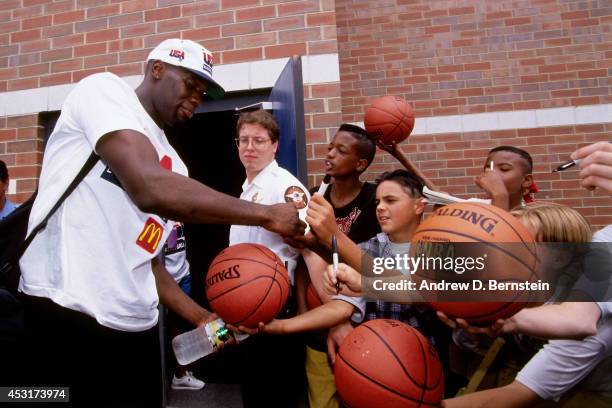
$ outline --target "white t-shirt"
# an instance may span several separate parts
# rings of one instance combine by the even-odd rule
[[[581,340],[552,340],[541,349],[525,366],[518,374],[516,379],[544,399],[557,401],[565,394],[575,387],[598,393],[607,398],[612,398],[612,302],[596,302],[601,311],[597,334]],[[612,228],[608,226],[594,234],[593,242],[612,242]],[[581,276],[578,283],[578,287],[585,284],[586,278]],[[602,282],[596,284],[601,287]]]
[[[164,246],[164,263],[166,268],[169,273],[178,284],[189,272],[189,264],[186,258],[186,241],[184,231],[184,225],[180,222],[173,222],[173,228]]]
[[[103,162],[99,161],[49,221],[47,227],[37,235],[20,262],[22,274],[19,289],[29,295],[49,298],[59,305],[88,314],[96,319],[101,325],[124,331],[142,331],[156,325],[158,298],[150,261],[159,254],[174,224],[156,215],[145,213],[138,209],[121,186],[118,180]],[[123,80],[110,72],[90,76],[82,80],[67,97],[54,131],[50,137],[45,150],[38,194],[30,215],[28,231],[37,225],[48,212],[78,172],[101,137],[111,132],[124,129],[136,130],[149,140],[156,150],[163,167],[183,175],[187,175],[187,169],[167,140],[164,133],[145,111],[135,93]]]
[[[305,222],[307,207],[310,197],[309,191],[303,186],[299,180],[286,170],[278,166],[277,162],[274,160],[269,164],[249,183],[246,179],[242,187],[243,191],[240,198],[244,200],[267,205],[289,202],[295,202],[301,220]],[[252,226],[232,225],[230,229],[230,236],[229,241],[230,245],[248,242],[264,245],[277,254],[283,262],[287,261],[290,281],[294,283],[294,273],[299,253],[298,250],[285,243],[279,234],[271,232],[260,226]]]
[[[593,234],[593,242],[612,242],[612,225],[609,225],[599,230]]]
[[[516,380],[524,385],[546,400],[557,400],[577,385],[581,389],[599,393],[608,398],[612,398],[612,347],[612,315],[600,318],[597,334],[581,340],[552,340],[541,349],[525,366],[517,375]]]

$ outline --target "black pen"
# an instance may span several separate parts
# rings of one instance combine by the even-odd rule
[[[575,160],[571,160],[562,164],[552,171],[553,172],[557,172],[565,170],[577,165],[583,160],[581,159],[577,159]]]
[[[336,294],[339,294],[340,290],[340,284],[337,279],[338,264],[339,262],[338,255],[337,242],[336,235],[332,235],[332,253],[333,269],[334,277],[336,280],[335,289],[336,287]]]
[[[581,159],[577,159],[575,160],[571,160],[564,163],[560,165],[555,169],[551,172],[557,172],[566,170],[570,168],[579,164],[583,160]],[[612,143],[612,142],[610,142],[608,143]]]

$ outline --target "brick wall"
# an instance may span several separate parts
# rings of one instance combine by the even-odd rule
[[[40,122],[39,115],[30,115],[4,118],[0,118],[0,160],[5,161],[9,170],[10,179],[16,180],[17,193],[9,196],[12,201],[21,202],[26,200],[36,188],[38,177],[41,169],[44,132]]]
[[[375,97],[388,94],[402,95],[413,103],[418,118],[611,103],[610,75],[612,55],[611,24],[612,9],[607,1],[517,0],[383,0],[373,1],[351,0],[129,0],[5,0],[0,3],[0,93],[76,82],[90,73],[109,70],[122,76],[142,74],[146,55],[162,39],[178,36],[199,41],[212,50],[218,65],[288,56],[339,53],[341,83],[304,84],[309,185],[319,184],[323,174],[322,162],[328,141],[340,122],[361,122],[366,105]],[[610,123],[590,125],[443,134],[414,134],[403,147],[413,161],[446,190],[459,194],[474,194],[473,177],[478,172],[487,148],[504,143],[525,147],[536,159],[536,178],[541,180],[539,198],[559,199],[577,206],[597,224],[607,223],[603,198],[577,188],[576,171],[553,176],[546,172],[555,164],[564,161],[569,151],[592,140],[610,140]],[[17,180],[17,201],[23,201],[35,187],[41,161],[42,135],[39,114],[0,119],[0,158],[9,163],[11,175]],[[397,166],[389,155],[379,153],[366,179]]]
[[[336,0],[336,9],[341,70],[343,117],[345,121],[361,121],[363,112],[373,97],[390,94],[402,95],[413,103],[417,117],[599,104],[612,102],[610,74],[612,69],[612,8],[609,1],[524,0],[467,0],[458,2],[447,0],[391,0],[366,2],[358,0]]]
[[[280,0],[133,0],[127,1],[105,0],[1,0],[0,5],[0,91],[15,90],[75,82],[92,73],[108,70],[123,76],[143,73],[143,61],[153,47],[165,38],[180,37],[200,41],[213,52],[216,64],[221,64],[284,57],[294,55],[337,53],[334,0],[313,0],[284,2]]]
[[[1,0],[0,5],[0,92],[22,90],[77,82],[84,77],[97,72],[110,71],[120,76],[143,74],[145,58],[153,47],[165,38],[178,37],[199,41],[213,52],[216,65],[303,55],[337,53],[334,0],[304,0],[294,1],[272,0],[134,0],[127,1],[107,0]],[[0,118],[0,158],[8,163],[11,177],[17,179],[17,195],[10,198],[22,202],[34,188],[41,161],[40,139],[33,139],[33,127],[38,120],[36,115],[30,115],[25,125],[22,118]],[[338,83],[305,85],[305,106],[308,148],[309,168],[319,166],[318,160],[313,162],[313,143],[325,142],[340,120],[340,91]]]
[[[306,158],[307,156],[307,169],[309,176],[308,183],[308,187],[319,185],[324,177],[324,164],[323,159],[325,156],[329,142],[335,133],[341,121],[340,84],[336,83],[332,84],[321,84],[304,87],[305,109],[305,122],[307,145]]]
[[[402,151],[442,190],[458,196],[471,197],[482,197],[482,191],[474,184],[475,177],[481,173],[488,150],[496,146],[509,144],[525,149],[532,155],[534,162],[534,176],[540,192],[534,195],[535,200],[553,201],[576,208],[595,226],[602,226],[612,224],[612,207],[609,195],[600,191],[590,192],[581,188],[577,179],[578,170],[551,173],[558,164],[567,160],[568,155],[580,146],[600,141],[609,141],[612,134],[612,123],[603,124],[572,126],[563,126],[527,129],[428,135],[414,135],[410,137],[409,142],[402,145]],[[381,154],[380,149],[375,160],[368,170],[365,179],[372,180],[385,171],[403,167],[389,154]]]
[[[417,123],[425,117],[607,104],[612,102],[612,8],[609,1],[529,0],[514,1],[506,0],[487,1],[481,0],[388,0],[373,2],[354,0],[336,0],[336,9],[341,85],[342,121],[359,122],[372,99],[385,95],[401,95],[414,105]],[[541,191],[535,198],[542,200],[552,200],[578,208],[593,224],[599,226],[612,223],[612,208],[609,197],[580,189],[576,170],[551,175],[550,170],[568,159],[569,153],[582,145],[599,140],[612,140],[612,117],[601,117],[602,124],[545,127],[529,129],[413,135],[401,146],[413,162],[442,189],[463,196],[479,194],[473,179],[481,170],[488,149],[505,143],[521,147],[533,154],[535,164],[535,176]],[[380,152],[366,177],[372,179],[381,172],[398,167],[393,157]]]

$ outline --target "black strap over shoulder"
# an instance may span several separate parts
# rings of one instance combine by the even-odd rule
[[[27,249],[38,232],[45,228],[48,221],[66,199],[75,189],[78,185],[95,165],[99,159],[99,158],[93,150],[92,152],[83,166],[75,178],[70,184],[43,220],[34,228],[32,230],[24,242],[17,254],[17,259],[19,259]]]

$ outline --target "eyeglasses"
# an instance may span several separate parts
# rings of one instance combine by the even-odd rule
[[[250,141],[251,141],[254,147],[259,148],[263,147],[269,140],[271,143],[271,139],[267,138],[255,137],[241,137],[239,138],[235,138],[235,140],[237,147],[246,147],[248,146]]]

